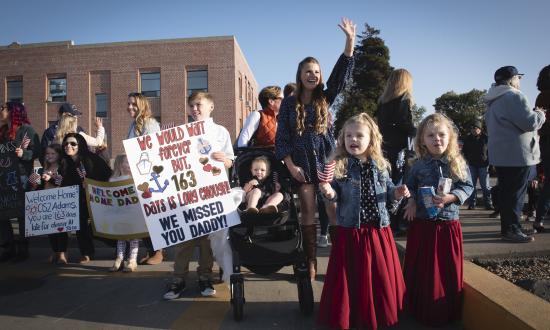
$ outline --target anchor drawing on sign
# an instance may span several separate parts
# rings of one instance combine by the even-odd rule
[[[165,191],[165,190],[169,184],[169,180],[165,179],[163,187],[158,180],[160,177],[160,173],[162,172],[163,168],[162,166],[153,166],[153,172],[151,173],[151,177],[150,181],[154,181],[157,185],[157,189],[150,187],[149,190],[151,192],[157,192],[161,193]]]
[[[202,154],[207,155],[212,149],[212,147],[208,141],[204,140],[201,138],[199,138],[198,141],[198,151]]]

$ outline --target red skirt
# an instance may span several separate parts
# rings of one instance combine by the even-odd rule
[[[408,231],[404,271],[407,288],[407,306],[415,318],[421,322],[431,326],[439,326],[460,319],[462,307],[463,279],[463,246],[461,226],[459,220],[447,221],[433,221],[414,219]]]
[[[379,326],[389,326],[398,322],[398,312],[402,310],[405,288],[402,272],[392,232],[389,227],[381,229],[371,225],[364,225],[359,228],[353,228],[337,227],[336,242],[332,247],[320,304],[318,321],[322,324],[334,328],[346,329],[353,328],[364,328],[375,329]]]

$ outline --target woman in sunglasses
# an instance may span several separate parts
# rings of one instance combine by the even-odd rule
[[[0,262],[15,258],[16,262],[28,259],[28,240],[24,236],[25,221],[24,216],[24,188],[33,169],[33,162],[40,152],[40,140],[34,129],[30,125],[24,105],[18,102],[8,102],[0,106],[0,166],[2,170],[0,174],[0,243],[4,248],[0,257]],[[15,240],[10,218],[17,218],[19,225],[19,239]]]
[[[128,139],[153,133],[157,132],[161,130],[159,123],[152,116],[151,108],[147,97],[140,93],[130,93],[128,96],[127,111],[132,118],[127,137]],[[162,250],[155,251],[150,238],[144,238],[143,241],[147,249],[147,253],[145,257],[139,260],[139,264],[155,265],[161,263],[163,260],[163,254]]]
[[[84,137],[77,133],[68,133],[64,138],[62,144],[63,151],[60,172],[62,178],[61,187],[79,185],[80,202],[79,209],[80,225],[80,229],[77,233],[77,237],[79,248],[82,256],[79,263],[88,263],[95,253],[92,237],[92,231],[88,220],[89,214],[85,198],[84,179],[87,178],[100,181],[107,181],[111,175],[112,171],[106,162],[100,157],[90,151]]]

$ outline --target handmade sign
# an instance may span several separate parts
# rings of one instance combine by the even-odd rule
[[[92,220],[92,226],[95,236],[113,239],[125,240],[148,237],[149,236],[139,201],[138,195],[132,179],[112,182],[103,182],[87,179],[85,180],[87,189],[86,196],[90,213]]]
[[[75,231],[79,230],[79,186],[75,185],[66,187],[32,191],[25,193],[25,236],[27,237],[66,232]]]
[[[211,156],[213,152],[222,150],[221,141],[216,140],[217,129],[211,119],[170,128],[159,132],[123,141],[138,194],[139,201],[153,245],[156,250],[221,230],[240,223],[227,175],[222,162],[215,161]]]
[[[15,149],[19,146],[12,141],[0,144],[0,212],[2,220],[8,220],[12,218],[23,216],[23,199],[24,191],[22,187],[19,168],[19,160],[15,153]]]

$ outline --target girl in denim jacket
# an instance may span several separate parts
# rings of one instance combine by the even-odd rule
[[[335,179],[332,183],[320,183],[319,188],[326,199],[337,202],[337,223],[336,238],[333,243],[320,305],[319,322],[333,328],[364,328],[375,329],[379,326],[390,326],[398,322],[398,312],[402,309],[405,287],[399,260],[392,232],[389,226],[389,217],[385,202],[409,196],[407,186],[394,187],[388,173],[389,165],[382,155],[381,146],[382,137],[377,126],[369,115],[362,113],[347,120],[339,136],[334,158],[336,162]]]
[[[415,318],[424,323],[434,326],[442,325],[460,318],[463,283],[463,258],[462,235],[459,219],[459,206],[472,194],[473,186],[468,169],[458,147],[457,133],[451,120],[441,114],[436,113],[425,118],[419,126],[415,143],[415,148],[418,158],[405,181],[411,192],[411,196],[405,208],[405,218],[412,222],[408,232],[404,271],[407,288],[408,306]],[[453,181],[449,189],[439,188],[441,178],[449,178]],[[437,195],[424,194],[432,188],[437,191]]]

